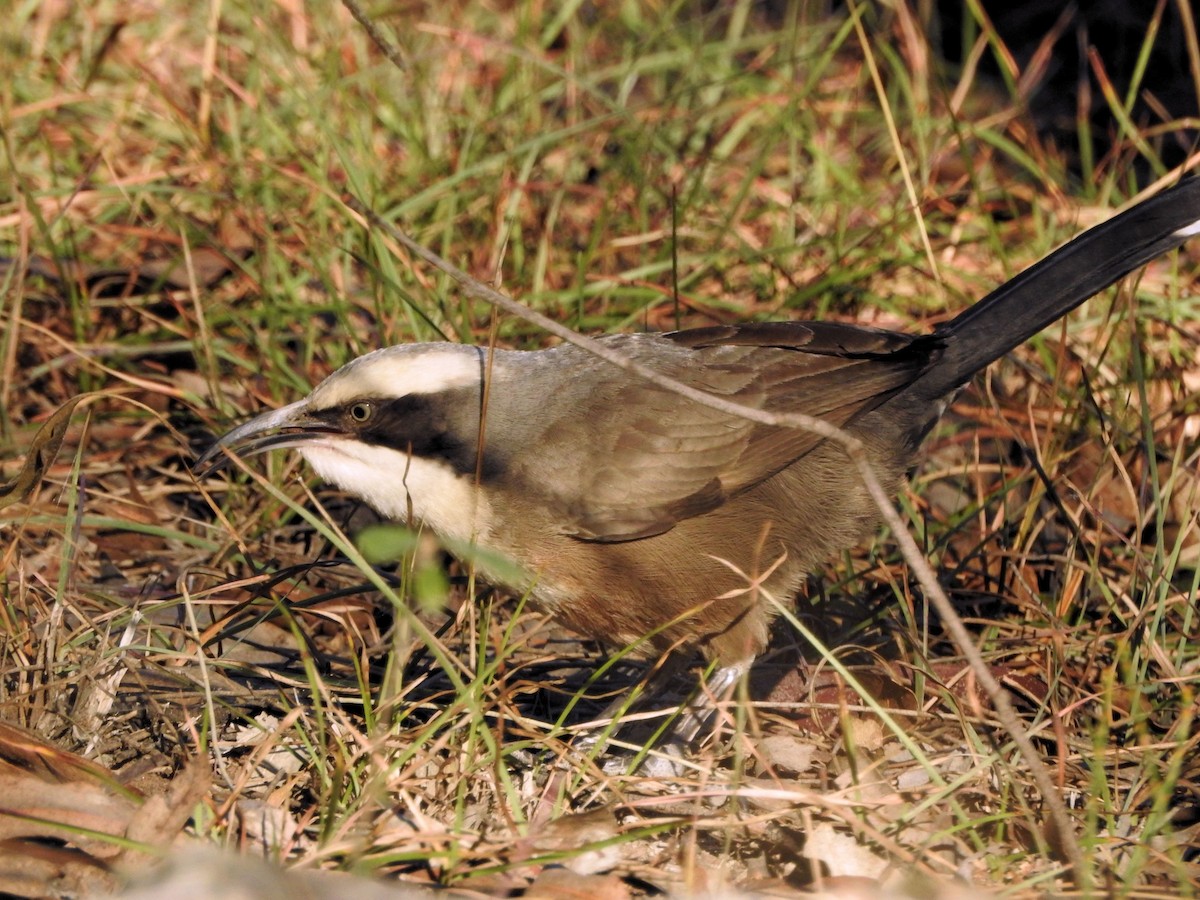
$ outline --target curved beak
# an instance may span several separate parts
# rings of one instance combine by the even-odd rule
[[[228,465],[230,453],[244,458],[270,450],[296,447],[326,436],[342,434],[341,430],[325,419],[314,415],[307,409],[307,400],[301,400],[276,410],[267,411],[231,430],[212,445],[197,460],[193,469],[198,477],[205,477]]]

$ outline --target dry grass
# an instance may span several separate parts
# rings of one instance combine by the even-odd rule
[[[17,467],[41,419],[80,390],[113,391],[78,422],[40,494],[0,513],[5,538],[0,616],[0,717],[113,770],[119,782],[159,796],[197,756],[213,774],[186,832],[296,865],[395,875],[489,894],[757,889],[790,896],[840,872],[917,880],[916,895],[961,878],[1022,897],[1062,887],[1057,841],[1023,766],[885,537],[819,573],[748,686],[683,775],[666,783],[607,773],[568,739],[642,668],[621,657],[592,677],[604,657],[512,599],[488,593],[430,542],[374,525],[368,513],[326,490],[310,491],[297,459],[277,454],[250,474],[196,483],[187,467],[195,450],[238,416],[295,398],[345,360],[377,344],[443,336],[535,347],[543,338],[519,321],[494,317],[354,221],[338,198],[348,188],[467,270],[582,331],[658,328],[768,317],[836,317],[917,330],[959,308],[1122,200],[1132,157],[1155,148],[1129,139],[1076,191],[1006,95],[938,70],[907,9],[867,18],[866,43],[840,18],[808,21],[801,6],[774,19],[742,2],[721,16],[649,4],[606,13],[586,4],[556,21],[556,5],[406,4],[381,20],[402,47],[403,71],[388,63],[341,7],[314,16],[287,5],[217,4],[187,10],[101,1],[79,10],[51,2],[26,4],[1,56],[0,377],[6,475]],[[1100,888],[1148,897],[1200,891],[1200,708],[1199,341],[1195,248],[1160,262],[998,366],[953,408],[901,502],[1062,787]],[[404,560],[375,571],[364,556]]]

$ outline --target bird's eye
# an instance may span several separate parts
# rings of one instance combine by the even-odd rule
[[[370,419],[373,413],[373,407],[369,402],[363,401],[359,401],[352,404],[349,408],[349,416],[357,423],[365,423]]]

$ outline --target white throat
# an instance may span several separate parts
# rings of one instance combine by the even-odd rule
[[[385,517],[403,522],[413,517],[442,537],[466,543],[477,542],[487,535],[492,517],[488,504],[470,477],[457,474],[448,464],[410,455],[391,448],[336,438],[322,438],[297,448],[321,478],[364,500]]]

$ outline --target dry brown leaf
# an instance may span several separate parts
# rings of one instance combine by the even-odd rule
[[[252,898],[256,900],[341,900],[346,897],[358,900],[412,900],[436,896],[434,891],[423,887],[385,882],[341,873],[320,871],[286,870],[259,859],[208,848],[197,848],[172,855],[118,895],[119,900],[161,900],[165,898]]]
[[[852,836],[839,831],[830,823],[821,822],[810,832],[804,847],[805,856],[821,864],[828,870],[830,877],[844,877],[849,876],[873,879],[880,877],[887,868],[888,862],[861,844]]]
[[[126,267],[96,266],[72,260],[61,261],[38,255],[28,257],[24,269],[26,274],[40,277],[54,283],[82,285],[92,295],[120,293],[142,294],[157,290],[178,290],[191,288],[193,279],[189,274],[189,261],[177,258],[143,260],[138,265]],[[190,266],[196,287],[211,288],[234,270],[234,260],[247,257],[247,249],[233,247],[227,253],[211,247],[198,247],[190,252]],[[14,260],[0,259],[0,275],[15,266]]]
[[[586,847],[610,840],[620,832],[612,808],[605,807],[591,811],[562,816],[535,827],[521,843],[523,849],[531,855],[563,852],[572,853]],[[613,868],[621,859],[620,848],[610,844],[573,855],[562,860],[562,864],[578,876],[596,874]]]
[[[100,766],[75,754],[57,748],[19,727],[0,721],[0,771],[19,770],[47,782],[65,782],[83,780],[110,782],[115,791],[123,790],[107,770]]]
[[[76,755],[54,747],[35,736],[11,725],[0,724],[0,839],[49,838],[71,843],[88,853],[103,857],[115,856],[117,848],[100,835],[123,836],[141,800],[138,793],[120,785],[108,771]]]
[[[17,475],[8,481],[0,484],[0,510],[28,499],[33,493],[44,477],[46,472],[58,454],[72,414],[79,402],[96,394],[82,394],[67,400],[56,411],[41,427],[32,440],[24,463]]]
[[[149,847],[162,848],[172,843],[190,819],[195,806],[207,795],[210,786],[212,771],[203,759],[193,759],[172,779],[166,793],[148,797],[129,822],[125,835],[133,842]],[[121,858],[122,865],[127,868],[146,859],[142,854],[130,849]]]
[[[817,748],[811,740],[805,740],[793,734],[771,734],[759,741],[758,749],[766,762],[776,769],[795,774],[807,773],[813,766]]]
[[[194,762],[177,775],[164,796],[147,797],[121,784],[108,770],[79,756],[60,749],[15,726],[0,721],[0,892],[17,896],[55,896],[72,893],[108,891],[113,885],[108,875],[110,867],[119,862],[126,867],[144,864],[144,856],[129,844],[153,848],[170,844],[188,821],[195,806],[207,792],[211,774],[206,764]]]
[[[555,868],[548,868],[543,870],[525,892],[523,896],[529,900],[536,898],[540,900],[627,900],[632,896],[630,887],[617,877],[609,875],[581,875],[567,869]]]
[[[108,771],[76,755],[56,748],[22,729],[0,721],[0,892],[23,897],[60,896],[66,894],[110,890],[113,884],[107,870],[121,849],[115,840],[107,840],[102,836],[123,837],[140,803],[140,795],[119,785]]]
[[[79,850],[20,840],[0,840],[0,894],[6,897],[58,897],[106,894],[116,888],[116,881],[104,863]]]

